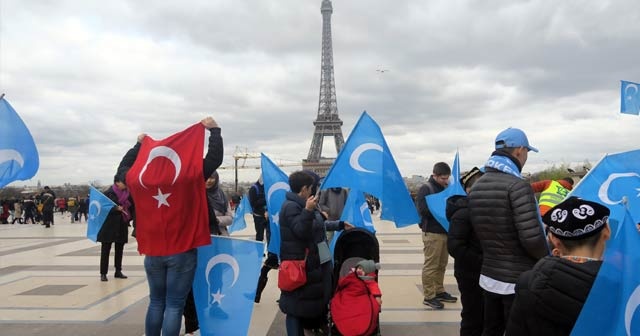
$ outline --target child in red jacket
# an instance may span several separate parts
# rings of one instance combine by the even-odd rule
[[[380,312],[382,302],[380,289],[376,280],[376,270],[379,266],[372,260],[363,260],[357,263],[353,271],[340,279],[333,298],[330,305],[332,320],[340,333],[346,336],[351,335],[370,335],[378,328],[378,316]]]
[[[379,264],[375,264],[374,260],[362,260],[356,265],[355,272],[358,278],[364,281],[368,288],[370,292],[381,307],[382,304],[381,293],[380,289],[376,280],[377,276],[376,271],[378,268]]]

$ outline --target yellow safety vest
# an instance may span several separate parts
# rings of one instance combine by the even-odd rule
[[[539,200],[539,206],[547,206],[551,208],[563,201],[569,192],[569,190],[564,187],[558,182],[554,180],[549,185],[546,189],[541,192]]]

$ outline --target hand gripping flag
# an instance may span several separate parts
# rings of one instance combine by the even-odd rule
[[[460,195],[464,196],[466,194],[460,182],[459,153],[456,152],[452,169],[451,182],[443,191],[435,194],[427,195],[425,199],[430,212],[443,227],[447,232],[449,229],[449,222],[446,217],[446,207],[447,199],[452,196]]]
[[[620,228],[607,243],[602,265],[574,327],[571,334],[576,336],[591,335],[597,336],[604,335],[640,335],[640,314],[638,310],[640,303],[640,244],[640,234],[636,226],[637,221],[633,221],[630,214],[623,205],[614,205],[618,208],[615,213],[621,216],[613,219],[610,215],[609,222],[619,222],[616,226]]]
[[[368,193],[379,198],[382,204],[382,212],[387,219],[395,222],[396,227],[403,227],[420,222],[417,211],[396,164],[379,127],[376,122],[364,111],[359,119],[324,180],[321,189],[327,189],[333,187],[344,187]]]
[[[90,201],[88,211],[87,232],[86,237],[95,242],[97,241],[97,236],[101,229],[110,211],[116,204],[101,192],[92,186],[90,186],[90,192],[89,199]]]
[[[265,155],[261,153],[261,166],[264,185],[266,195],[267,209],[269,216],[271,234],[268,249],[269,252],[279,255],[281,238],[280,235],[279,214],[286,197],[286,192],[290,191],[288,180],[288,176]]]
[[[25,124],[5,98],[3,94],[0,98],[0,189],[15,180],[26,180],[31,178],[37,173],[39,166],[39,159],[38,152],[33,139]]]
[[[245,215],[252,213],[251,207],[248,199],[248,195],[244,194],[242,198],[240,204],[237,206],[232,223],[227,230],[231,233],[245,229],[247,226],[245,218]]]
[[[340,220],[350,223],[355,227],[363,228],[373,233],[376,232],[368,205],[364,197],[364,193],[357,190],[350,190],[341,215]],[[330,244],[330,250],[333,256],[334,248],[338,238],[343,231],[336,231]]]
[[[261,266],[264,243],[255,241],[218,236],[212,236],[210,245],[198,248],[198,258],[196,271],[193,284],[193,290],[201,335],[213,336],[218,335],[230,336],[239,335],[247,335],[250,323],[254,303],[254,299]]]
[[[155,140],[148,136],[144,138],[136,159],[128,173],[126,180],[135,204],[136,212],[138,250],[142,254],[153,256],[164,256],[184,252],[196,247],[209,244],[210,240],[207,205],[203,172],[204,125],[198,123],[163,140]]]
[[[624,197],[628,200],[629,208],[633,221],[640,222],[640,150],[634,150],[625,152],[605,155],[574,188],[569,194],[569,196],[575,196],[602,203],[610,209],[613,217],[621,218],[622,217],[614,212],[621,210],[616,205],[621,203]],[[612,225],[614,231],[618,229]]]
[[[640,84],[626,81],[621,81],[621,107],[620,112],[626,114],[640,115],[640,95],[639,88]]]

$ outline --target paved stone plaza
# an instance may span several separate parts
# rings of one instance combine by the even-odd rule
[[[69,218],[56,214],[54,226],[50,229],[31,224],[0,225],[0,335],[96,335],[139,336],[144,334],[144,320],[148,299],[148,289],[143,266],[143,257],[138,255],[135,239],[131,238],[125,248],[123,263],[123,271],[129,279],[113,279],[113,257],[110,258],[109,282],[101,282],[99,278],[99,263],[100,245],[92,242],[85,237],[86,223],[69,224]],[[423,307],[420,274],[423,259],[421,235],[417,226],[397,230],[393,224],[376,218],[375,223],[381,250],[381,268],[379,281],[383,295],[383,309],[381,315],[382,335],[458,335],[461,303],[445,304],[445,310],[435,311]],[[249,335],[285,335],[284,316],[278,309],[276,301],[279,294],[276,283],[277,275],[271,271],[270,280],[260,303],[255,305]],[[444,281],[447,291],[459,295],[453,275],[453,260],[451,259]],[[249,228],[232,236],[249,239],[252,235],[253,229]],[[249,227],[253,222],[247,216]]]

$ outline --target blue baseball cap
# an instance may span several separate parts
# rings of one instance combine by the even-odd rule
[[[511,128],[511,127],[504,130],[498,134],[495,140],[495,149],[505,148],[509,148],[526,147],[530,151],[539,152],[537,148],[534,147],[529,144],[528,139],[525,133],[521,130],[517,128]]]

